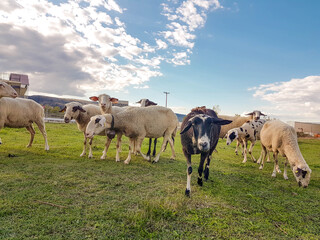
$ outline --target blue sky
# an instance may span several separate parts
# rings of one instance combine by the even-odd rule
[[[162,105],[166,104],[164,91],[170,92],[167,105],[177,112],[186,113],[193,107],[205,105],[210,108],[218,104],[222,114],[241,114],[258,109],[272,117],[279,118],[285,121],[294,120],[320,122],[320,20],[319,16],[320,2],[316,0],[302,1],[293,0],[269,1],[244,0],[240,1],[226,0],[105,0],[54,1],[38,0],[21,1],[3,0],[0,4],[0,72],[11,72],[28,73],[31,82],[29,94],[41,94],[86,99],[90,96],[105,93],[133,104],[142,98],[148,98]]]

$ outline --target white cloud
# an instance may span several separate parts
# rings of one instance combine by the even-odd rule
[[[208,12],[211,10],[222,8],[218,0],[187,0],[183,1],[179,6],[174,6],[178,4],[178,1],[172,1],[168,0],[168,3],[163,3],[162,6],[163,11],[162,14],[166,17],[169,22],[166,26],[167,30],[165,31],[160,31],[158,35],[162,36],[164,41],[171,45],[175,47],[191,49],[194,47],[194,40],[196,39],[196,35],[194,33],[197,29],[202,28],[205,24]],[[172,60],[168,60],[168,62],[171,62],[177,65],[181,65],[190,64],[190,61],[177,61],[177,57],[173,56]]]
[[[45,92],[59,94],[83,96],[89,90],[95,88],[101,90],[120,90],[128,86],[143,84],[153,77],[160,76],[159,67],[161,58],[155,58],[145,53],[155,53],[155,48],[126,32],[125,25],[118,16],[111,18],[110,11],[120,14],[124,11],[114,0],[72,1],[59,4],[54,4],[45,0],[18,0],[14,3],[10,0],[1,0],[0,5],[0,31],[1,35],[0,44],[0,71],[21,72],[29,74],[32,91]],[[126,60],[120,62],[121,57]]]
[[[83,96],[94,89],[105,90],[125,91],[125,87],[132,86],[144,88],[150,79],[162,75],[160,68],[161,63],[165,61],[174,65],[183,65],[190,64],[190,56],[196,38],[195,31],[204,26],[208,12],[221,7],[218,0],[188,0],[181,2],[174,0],[162,4],[163,12],[167,19],[166,29],[158,32],[156,37],[152,43],[147,43],[127,32],[126,25],[120,18],[127,11],[120,7],[115,0],[87,0],[65,1],[56,4],[49,0],[1,0],[0,5],[0,72],[22,72],[29,75],[31,83],[31,92],[46,92],[52,94]]]
[[[320,116],[320,76],[309,76],[302,79],[293,79],[289,81],[285,82],[278,82],[270,84],[261,85],[250,89],[248,89],[254,91],[253,96],[269,102],[271,105],[263,107],[275,116],[292,120],[303,120],[314,121],[319,122]]]

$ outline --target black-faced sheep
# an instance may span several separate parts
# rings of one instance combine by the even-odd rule
[[[277,120],[272,120],[265,123],[261,131],[260,135],[262,150],[261,154],[262,156],[262,161],[260,169],[263,169],[264,161],[266,157],[267,151],[272,151],[275,160],[273,174],[272,172],[272,177],[276,177],[276,171],[280,172],[278,164],[278,153],[286,158],[284,169],[284,179],[288,179],[287,174],[287,165],[289,161],[294,177],[300,186],[307,187],[309,183],[311,175],[311,170],[303,157],[299,148],[298,142],[297,135],[293,127],[281,121]]]
[[[209,176],[209,166],[212,154],[218,142],[221,125],[229,124],[232,121],[218,118],[216,114],[213,110],[203,107],[199,107],[191,110],[191,111],[184,119],[181,126],[181,130],[180,134],[181,138],[182,149],[187,161],[187,185],[185,193],[189,197],[191,190],[191,176],[192,172],[191,159],[191,155],[196,154],[201,154],[200,162],[198,170],[198,183],[201,187],[203,185],[202,178],[203,167],[205,160],[207,160],[204,172],[204,177],[206,181]]]

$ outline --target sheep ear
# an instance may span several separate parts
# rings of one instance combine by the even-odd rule
[[[251,115],[251,116],[255,113],[251,112],[251,113],[244,114],[247,115]]]
[[[211,123],[213,123],[219,125],[226,125],[232,123],[232,121],[230,120],[226,120],[218,118],[211,118]]]
[[[184,129],[179,133],[182,134],[186,132],[190,129],[192,125],[192,121],[189,120],[187,124]]]
[[[58,112],[65,112],[66,110],[66,106],[63,106],[65,107]]]
[[[109,98],[109,100],[113,103],[118,103],[118,99],[116,98]]]
[[[261,113],[259,114],[262,116],[267,116],[265,114]]]
[[[86,112],[86,110],[85,110],[80,106],[78,106],[78,110],[82,112]]]
[[[137,102],[135,103],[141,103],[142,99]]]
[[[155,103],[149,100],[148,106],[149,104],[149,106],[152,105],[157,105],[157,103]]]
[[[98,101],[100,99],[98,97],[94,96],[88,98],[93,101]]]
[[[3,83],[0,83],[0,87],[5,87]]]

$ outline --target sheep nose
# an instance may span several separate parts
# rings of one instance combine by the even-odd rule
[[[200,143],[201,147],[206,148],[208,145],[208,143],[206,142],[202,142]]]
[[[64,118],[65,123],[68,123],[70,121],[69,118]]]
[[[12,94],[15,99],[18,95],[17,93],[16,93],[14,93]]]

